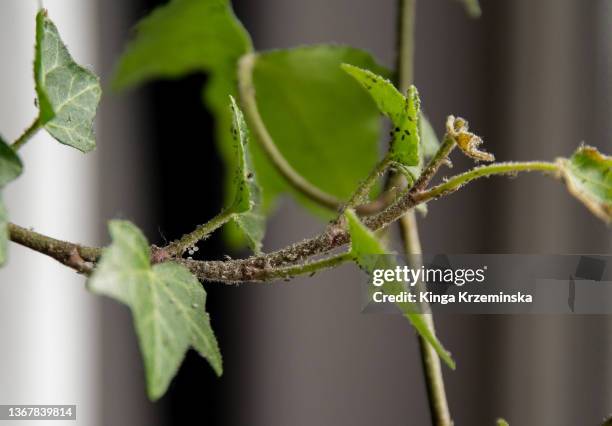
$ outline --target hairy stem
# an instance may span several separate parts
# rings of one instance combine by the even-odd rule
[[[178,260],[178,262],[184,265],[202,281],[219,281],[218,276],[226,283],[257,282],[267,282],[281,279],[288,280],[297,276],[309,274],[313,275],[317,272],[334,267],[342,263],[352,260],[350,253],[346,252],[322,259],[295,265],[275,267],[256,265],[248,265],[238,260],[234,261],[239,266],[239,274],[234,273],[235,268],[228,269],[224,268],[227,262],[204,262],[185,259]],[[246,280],[241,278],[249,278]]]
[[[322,255],[347,244],[350,240],[349,234],[342,225],[331,223],[322,234],[271,253],[238,260],[216,261],[184,261],[190,270],[202,281],[211,281],[231,283],[252,281],[253,277],[265,270],[269,273],[275,269],[286,268],[315,256]],[[408,211],[417,205],[454,192],[473,179],[498,174],[514,174],[520,172],[540,171],[555,175],[558,169],[554,163],[538,162],[504,163],[480,167],[456,176],[441,184],[425,191],[415,193],[407,192],[379,213],[363,219],[364,224],[373,230],[383,229],[400,218]],[[75,248],[84,261],[94,263],[102,253],[102,248],[88,247],[69,242],[57,240],[10,223],[8,229],[10,239],[14,242],[51,257],[70,267],[79,270],[69,259]]]
[[[165,248],[169,255],[181,257],[183,253],[200,241],[206,239],[209,235],[232,219],[234,215],[232,212],[226,209],[221,212],[206,223],[199,226],[193,231],[185,235],[178,240],[171,243]]]
[[[51,257],[59,262],[80,272],[85,273],[91,272],[94,264],[101,255],[103,249],[84,246],[55,239],[11,223],[8,223],[8,230],[10,239],[14,242]]]
[[[20,149],[30,138],[36,134],[38,130],[42,127],[38,118],[36,118],[32,123],[22,134],[16,141],[12,143],[11,147],[16,151]]]
[[[389,156],[385,156],[375,167],[370,173],[368,177],[360,184],[344,207],[342,209],[351,208],[361,205],[364,200],[365,200],[372,187],[378,179],[384,173],[391,163]]]
[[[447,161],[450,154],[456,146],[456,140],[446,134],[443,142],[436,153],[431,159],[411,189],[414,192],[420,191],[425,189],[431,180],[437,173],[442,165]]]
[[[557,174],[559,169],[557,164],[549,162],[544,162],[534,161],[532,162],[506,162],[477,167],[461,174],[455,176],[447,180],[441,184],[423,192],[415,194],[415,199],[418,201],[425,197],[429,199],[442,197],[456,191],[466,184],[475,179],[496,175],[508,175],[513,176],[521,172],[525,172],[538,171],[548,173]]]

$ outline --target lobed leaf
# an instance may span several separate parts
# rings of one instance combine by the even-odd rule
[[[258,185],[255,172],[252,166],[248,149],[249,136],[247,126],[243,115],[234,98],[230,96],[232,116],[232,134],[238,161],[235,177],[235,183],[236,191],[234,201],[230,208],[236,214],[234,221],[247,239],[250,247],[257,253],[261,252],[262,241],[265,230],[265,218],[261,210],[261,190]]]
[[[95,148],[95,140],[93,130],[93,122],[101,94],[101,89],[98,77],[93,73],[75,62],[62,41],[57,29],[53,22],[48,18],[45,10],[40,10],[37,15],[36,22],[36,40],[34,69],[35,81],[39,110],[39,123],[59,142],[78,149],[84,152],[88,152]]]
[[[351,254],[357,264],[369,274],[372,274],[375,267],[380,262],[381,256],[388,254],[384,247],[371,230],[366,227],[352,210],[346,210],[345,215],[351,240]],[[422,338],[429,342],[436,351],[440,357],[451,369],[455,369],[455,363],[448,351],[446,351],[426,322],[423,314],[417,313],[416,307],[412,303],[397,303],[398,307],[404,315],[410,322]],[[382,287],[384,292],[388,294],[397,294],[403,290],[403,285],[397,282],[393,283],[388,282]],[[396,266],[393,264],[388,264],[389,269]]]
[[[579,200],[595,215],[609,224],[612,223],[612,157],[602,154],[594,147],[583,145],[568,159],[560,158],[558,162],[562,176],[570,193]]]
[[[0,189],[18,177],[22,172],[23,167],[20,159],[14,150],[0,137]],[[8,239],[9,239],[7,225],[8,227],[8,221],[7,212],[0,195],[0,265],[2,265],[6,262]]]
[[[89,289],[93,292],[111,297],[129,306],[131,310],[144,361],[148,395],[153,400],[160,398],[165,392],[178,369],[190,345],[208,361],[218,375],[222,375],[222,362],[216,338],[211,328],[208,315],[205,311],[206,294],[204,289],[195,277],[183,266],[172,262],[151,265],[149,244],[141,231],[131,223],[126,221],[111,221],[109,225],[112,243],[104,252],[98,265],[88,282]]]

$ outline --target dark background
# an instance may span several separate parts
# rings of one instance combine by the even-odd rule
[[[224,355],[225,375],[218,380],[204,361],[191,352],[161,403],[152,404],[145,400],[139,356],[127,311],[109,301],[104,304],[104,424],[309,425],[423,425],[429,421],[416,340],[404,321],[398,318],[360,315],[356,270],[348,266],[310,280],[300,279],[288,286],[268,287],[207,285],[208,307]],[[418,1],[416,82],[431,120],[439,130],[447,113],[465,116],[499,160],[549,159],[570,154],[582,140],[610,153],[611,140],[612,8],[606,0],[482,0],[483,18],[471,21],[457,2],[446,0]],[[437,319],[438,334],[459,363],[457,372],[445,371],[450,408],[457,425],[492,425],[499,415],[516,425],[591,425],[612,411],[610,317],[512,316],[448,316]],[[105,103],[102,118],[102,164],[112,168],[114,176],[104,180],[103,197],[108,218],[121,211],[143,225],[151,240],[173,239],[217,213],[221,206],[222,166],[213,144],[212,119],[200,102],[205,75],[194,75],[180,81],[158,82]],[[468,189],[430,205],[430,212],[421,227],[424,250],[431,253],[610,253],[610,232],[567,194],[560,184],[536,175],[510,180],[496,178],[475,183]],[[371,50],[386,66],[394,64],[394,1],[340,0],[234,0],[235,9],[259,49],[328,41],[343,42]],[[100,5],[103,77],[108,81],[113,66],[130,33],[129,28],[160,1],[104,2]],[[322,227],[287,200],[271,219],[265,246],[272,249],[318,232]],[[218,235],[201,244],[201,258],[220,258],[226,251]],[[126,159],[138,157],[138,167]],[[456,169],[468,164],[456,160]]]

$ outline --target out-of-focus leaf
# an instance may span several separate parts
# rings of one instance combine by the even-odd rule
[[[22,172],[22,163],[20,159],[13,149],[0,137],[0,189],[18,177]],[[4,264],[7,256],[8,234],[8,221],[7,212],[0,195],[0,265]]]
[[[509,426],[509,423],[505,420],[501,418],[499,418],[498,420],[497,418],[496,425],[499,426]]]
[[[134,39],[129,43],[119,62],[114,79],[114,86],[119,89],[130,87],[158,78],[178,78],[194,72],[209,72],[226,71],[234,68],[238,58],[252,47],[249,36],[235,16],[228,0],[172,0],[166,4],[159,7],[138,23]],[[223,108],[227,109],[227,96],[231,93],[225,93],[223,97]],[[234,73],[221,77],[234,81]]]
[[[320,45],[267,52],[258,55],[254,65],[253,75],[259,112],[278,148],[294,169],[311,183],[328,193],[342,199],[348,199],[360,181],[366,177],[378,160],[378,141],[380,129],[379,114],[374,104],[368,101],[368,95],[346,77],[339,66],[344,63],[375,70],[378,74],[386,74],[369,54],[359,50],[342,46]],[[253,144],[254,163],[264,194],[264,205],[269,208],[280,193],[292,190],[268,160],[257,144]],[[310,201],[298,194],[297,199],[318,212],[329,216],[329,212],[321,211]]]
[[[400,93],[390,81],[368,70],[344,63],[341,67],[349,74],[369,93],[381,112],[390,118],[393,125],[390,155],[393,160],[405,166],[418,166],[420,162],[419,122],[420,102],[416,88],[411,86],[406,97]]]
[[[184,266],[170,262],[151,265],[149,246],[145,237],[137,227],[127,221],[111,221],[109,225],[112,243],[104,252],[100,261],[88,283],[91,291],[111,297],[129,306],[131,310],[144,361],[148,395],[153,400],[160,398],[165,392],[170,382],[177,372],[187,350],[191,346],[208,361],[218,375],[222,374],[222,362],[216,338],[211,328],[208,315],[205,310],[206,292],[196,278]]]
[[[558,162],[562,176],[571,194],[579,200],[595,215],[609,224],[612,223],[612,157],[602,154],[594,147],[583,145],[568,159],[560,158]]]
[[[252,166],[248,149],[249,135],[248,129],[242,112],[239,108],[234,98],[230,96],[232,116],[232,134],[238,162],[235,177],[235,183],[236,191],[234,201],[230,208],[231,211],[237,214],[234,220],[245,236],[252,249],[257,253],[261,252],[261,245],[265,230],[265,218],[261,210],[261,190],[258,185],[255,172]]]
[[[380,267],[379,261],[384,257],[389,264],[384,268],[394,268],[396,264],[391,262],[385,254],[388,254],[384,247],[376,237],[375,234],[366,227],[352,210],[348,210],[345,214],[351,239],[351,252],[356,263],[369,274],[373,273],[374,268]],[[420,314],[414,304],[405,302],[396,304],[401,311],[414,327],[421,337],[428,341],[436,351],[440,357],[451,369],[455,369],[455,363],[449,352],[445,350],[432,330],[428,327],[423,314]],[[404,289],[403,284],[398,282],[387,282],[381,287],[386,294],[400,294]]]
[[[93,130],[93,122],[101,94],[101,89],[98,77],[93,73],[75,62],[62,41],[55,25],[48,17],[46,10],[40,10],[37,16],[36,23],[36,39],[34,71],[39,110],[39,123],[59,142],[78,149],[83,152],[88,152],[95,148],[95,140]]]

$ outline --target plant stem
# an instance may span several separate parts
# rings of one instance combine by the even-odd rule
[[[419,343],[432,420],[433,424],[437,426],[450,426],[452,422],[446,396],[441,367],[440,360],[432,345],[419,336]],[[415,7],[416,0],[399,0],[399,26],[398,67],[399,85],[402,92],[406,92],[413,81],[414,71]],[[400,229],[404,243],[406,255],[421,253],[421,245],[418,230],[418,226],[414,209],[410,209],[405,215],[400,218]],[[447,157],[454,146],[454,142],[445,141],[438,153],[431,162],[413,188],[417,191],[425,186],[438,169],[443,160]],[[435,334],[434,328],[433,315],[425,313],[424,318],[429,328]]]
[[[225,262],[214,262],[220,269],[212,268],[202,268],[203,262],[185,259],[177,260],[187,268],[193,273],[202,281],[223,281],[228,283],[251,282],[266,282],[281,279],[288,280],[297,276],[309,274],[312,275],[320,270],[328,269],[353,259],[349,252],[345,252],[322,259],[301,264],[279,267],[259,267],[242,265],[240,274],[239,276],[221,268]],[[221,280],[216,278],[222,276]]]
[[[38,130],[42,127],[38,118],[36,118],[32,123],[22,134],[16,141],[12,143],[11,147],[16,151],[20,149],[32,136],[36,134]]]
[[[193,246],[200,241],[205,239],[216,230],[225,224],[234,217],[234,213],[227,209],[224,209],[209,221],[199,226],[193,231],[184,235],[178,240],[171,243],[163,249],[171,255],[180,257],[188,248]]]
[[[341,247],[351,241],[348,232],[340,226],[332,224],[320,235],[289,246],[275,252],[243,259],[222,261],[195,261],[180,260],[202,281],[210,281],[230,283],[252,281],[254,276],[264,273],[268,274],[275,269],[281,269],[314,256],[321,255]],[[364,224],[373,230],[383,229],[402,217],[408,211],[417,205],[454,192],[473,179],[498,174],[512,174],[520,172],[539,171],[557,175],[558,168],[554,163],[540,162],[530,162],[526,163],[503,163],[480,167],[454,177],[444,183],[425,191],[415,193],[407,192],[378,214],[363,219]],[[95,263],[102,253],[102,248],[82,246],[74,243],[57,240],[10,223],[8,229],[10,239],[16,243],[49,256],[74,269],[80,270],[70,259],[76,248],[77,254],[86,262]]]
[[[469,182],[477,178],[486,177],[493,175],[515,175],[519,172],[525,172],[538,171],[556,174],[559,169],[557,164],[549,162],[544,162],[534,161],[532,162],[513,162],[497,163],[489,165],[477,167],[461,174],[454,176],[443,183],[428,190],[414,195],[415,201],[421,201],[423,198],[432,199],[438,198],[456,191]]]
[[[443,163],[448,160],[448,157],[452,151],[456,147],[456,143],[455,139],[447,135],[446,134],[444,140],[435,155],[431,159],[413,186],[411,190],[413,192],[424,190],[433,177],[438,171]]]
[[[385,156],[375,167],[370,173],[368,177],[363,181],[355,191],[349,200],[343,208],[343,210],[347,208],[352,208],[362,204],[362,202],[367,196],[370,190],[379,177],[384,173],[391,163],[389,156]]]
[[[397,44],[397,49],[398,53],[397,58],[398,85],[401,92],[405,94],[412,83],[414,79],[414,55],[415,47],[414,42],[415,28],[416,0],[399,0],[398,5],[398,20],[397,27],[398,31]]]
[[[283,176],[292,187],[306,196],[327,208],[334,210],[338,210],[343,205],[342,201],[318,188],[309,182],[292,167],[277,147],[267,129],[260,114],[257,106],[255,88],[253,82],[253,68],[258,55],[254,53],[248,53],[240,59],[238,69],[239,91],[239,96],[248,122],[262,148],[279,173]]]
[[[77,244],[63,241],[52,238],[24,228],[9,222],[8,227],[8,232],[12,241],[51,257],[59,262],[80,272],[85,273],[91,272],[93,265],[102,253],[102,249],[98,248],[82,246]]]

